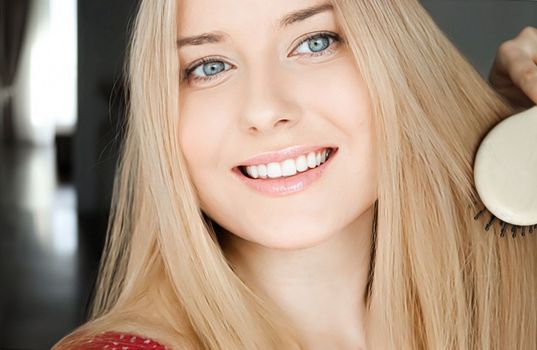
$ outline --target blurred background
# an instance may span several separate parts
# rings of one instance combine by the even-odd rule
[[[124,117],[123,64],[127,41],[138,0],[0,0],[0,349],[48,349],[57,341],[84,321],[96,275],[106,229],[115,166],[121,141],[120,126]],[[422,0],[423,4],[446,34],[486,80],[498,47],[503,41],[513,38],[527,25],[537,26],[537,2],[533,0],[524,1],[460,0]]]

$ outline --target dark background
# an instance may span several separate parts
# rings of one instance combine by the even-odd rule
[[[113,176],[119,145],[118,129],[123,110],[122,87],[123,61],[128,33],[137,4],[136,0],[78,0],[78,111],[76,128],[72,134],[57,134],[53,146],[39,146],[17,138],[13,130],[8,130],[5,120],[0,123],[0,187],[0,349],[48,349],[58,340],[84,321],[87,304],[96,275],[97,264],[101,253],[110,201]],[[434,0],[423,2],[441,28],[486,79],[498,46],[504,41],[514,37],[527,25],[537,26],[537,1],[510,1],[466,0],[462,1]],[[58,248],[60,243],[74,240],[75,249],[66,253]],[[45,190],[52,194],[52,201],[39,201]],[[7,35],[2,23],[0,23],[0,37]],[[0,9],[7,2],[20,0],[0,0]],[[29,0],[30,8],[34,2],[47,0]],[[0,18],[12,15],[4,11]],[[13,118],[19,117],[14,109]],[[0,113],[0,121],[6,116]]]

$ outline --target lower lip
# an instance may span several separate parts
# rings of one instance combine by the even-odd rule
[[[283,177],[272,179],[253,179],[243,175],[238,167],[233,168],[233,172],[245,183],[254,190],[273,196],[283,196],[302,191],[306,189],[317,180],[320,178],[337,153],[338,149],[332,149],[330,156],[325,162],[316,168],[307,170],[289,177]]]

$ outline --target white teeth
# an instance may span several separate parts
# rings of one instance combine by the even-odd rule
[[[266,165],[262,164],[258,166],[257,167],[259,176],[262,178],[266,178],[267,176],[267,169]],[[255,167],[254,165],[253,167]]]
[[[258,178],[259,176],[258,172],[258,168],[254,166],[250,167],[248,168],[250,168],[248,172],[253,178]]]
[[[313,152],[312,152],[307,155],[307,161],[309,168],[315,168],[317,166],[315,153]]]
[[[281,171],[281,167],[279,163],[275,162],[271,163],[270,162],[267,166],[267,173],[269,178],[274,178],[281,177],[282,175]]]
[[[295,159],[288,159],[281,162],[276,162],[265,164],[247,166],[246,171],[249,176],[254,179],[261,178],[275,178],[291,176],[295,175],[298,172],[304,172],[310,168],[313,169],[326,161],[330,153],[330,149],[326,149],[318,152],[311,152],[306,155],[302,155]]]
[[[291,159],[287,159],[281,163],[282,175],[285,176],[289,176],[294,175],[298,172],[297,171],[295,160]]]
[[[307,160],[305,155],[302,155],[296,159],[296,167],[297,171],[302,172],[308,169],[308,165]]]

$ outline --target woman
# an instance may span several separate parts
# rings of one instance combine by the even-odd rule
[[[130,53],[130,119],[116,183],[111,222],[90,321],[59,342],[53,349],[148,348],[213,349],[537,349],[537,305],[533,302],[537,291],[536,236],[507,240],[485,231],[473,217],[480,204],[472,183],[472,160],[480,140],[490,128],[517,109],[494,92],[442,34],[417,1],[287,1],[154,0],[141,2]],[[506,74],[536,102],[537,95],[527,69],[520,78],[519,62],[536,71],[532,60],[515,53],[521,51],[535,57],[535,34],[530,28],[501,48],[492,78],[501,85]]]

